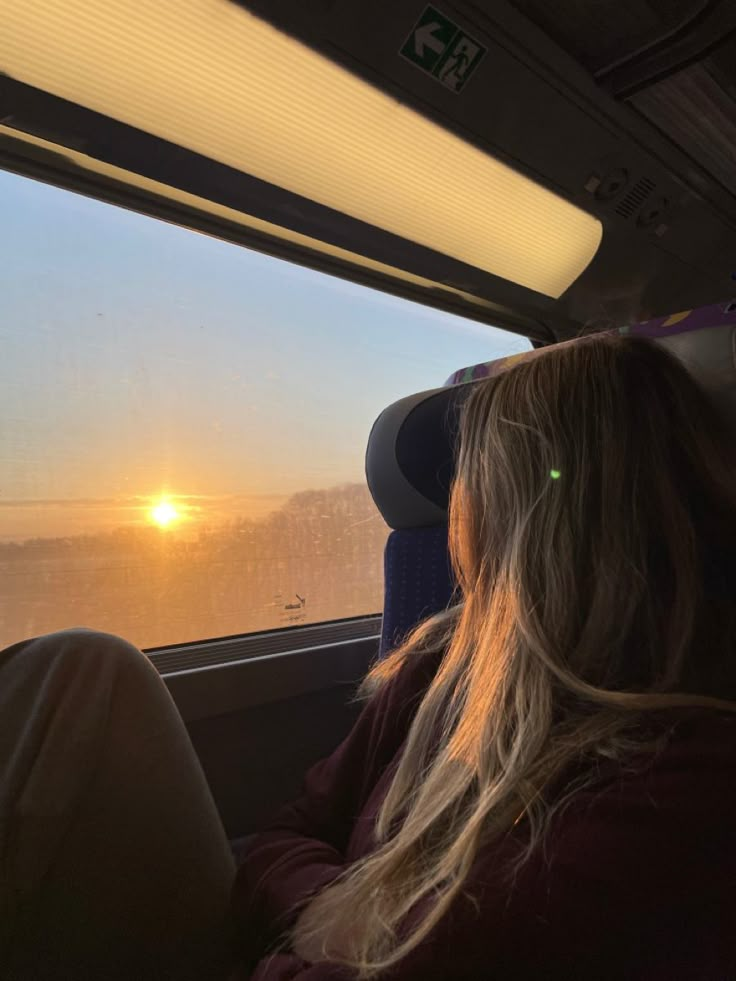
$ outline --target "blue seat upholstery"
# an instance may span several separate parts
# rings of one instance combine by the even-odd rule
[[[381,658],[394,649],[421,620],[447,607],[454,591],[455,584],[449,561],[446,523],[434,526],[405,529],[393,531],[388,538],[384,559],[385,581],[385,597],[380,652]]]
[[[377,506],[388,524],[394,529],[388,539],[384,559],[385,581],[384,609],[380,656],[386,656],[423,619],[447,607],[455,587],[448,554],[447,527],[447,504],[454,465],[453,450],[456,425],[456,399],[448,399],[448,388],[403,399],[384,410],[374,426],[369,442],[366,460],[367,481]],[[468,388],[460,385],[455,391]]]

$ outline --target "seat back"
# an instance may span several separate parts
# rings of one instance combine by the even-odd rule
[[[392,530],[386,546],[384,613],[380,652],[382,657],[395,647],[421,620],[447,607],[456,589],[449,560],[447,540],[447,509],[454,468],[454,453],[460,408],[475,384],[500,374],[519,361],[538,356],[542,351],[534,351],[462,369],[452,375],[445,387],[411,395],[387,407],[375,423],[369,441],[365,465],[368,484],[376,504]],[[736,304],[730,302],[682,312],[620,329],[621,333],[648,336],[672,351],[704,386],[736,428]]]
[[[454,593],[455,585],[448,554],[447,523],[433,526],[403,529],[392,531],[387,541],[384,557],[384,572],[385,580],[383,620],[380,647],[380,657],[396,648],[414,627],[425,618],[447,607]]]

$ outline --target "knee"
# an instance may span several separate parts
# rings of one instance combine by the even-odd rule
[[[61,630],[34,639],[30,643],[46,649],[73,654],[77,657],[92,658],[103,658],[121,661],[145,659],[144,655],[131,643],[116,635],[88,628],[79,627]]]
[[[85,628],[71,628],[44,635],[22,643],[12,650],[19,649],[23,662],[27,667],[46,672],[53,669],[62,672],[73,671],[76,676],[116,675],[122,672],[149,672],[153,670],[147,657],[131,643],[115,635]]]

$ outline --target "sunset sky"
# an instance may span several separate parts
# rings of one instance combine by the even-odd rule
[[[3,235],[0,244],[0,381],[3,397],[0,431],[0,541],[93,532],[147,520],[152,505],[167,493],[195,525],[241,514],[260,516],[295,491],[361,480],[366,439],[373,420],[386,404],[405,394],[439,384],[457,367],[528,349],[526,340],[32,181],[0,171],[0,209]]]

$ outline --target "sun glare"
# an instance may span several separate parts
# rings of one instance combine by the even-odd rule
[[[150,514],[151,520],[162,529],[166,528],[176,521],[180,518],[179,512],[169,500],[161,500],[151,509]]]

